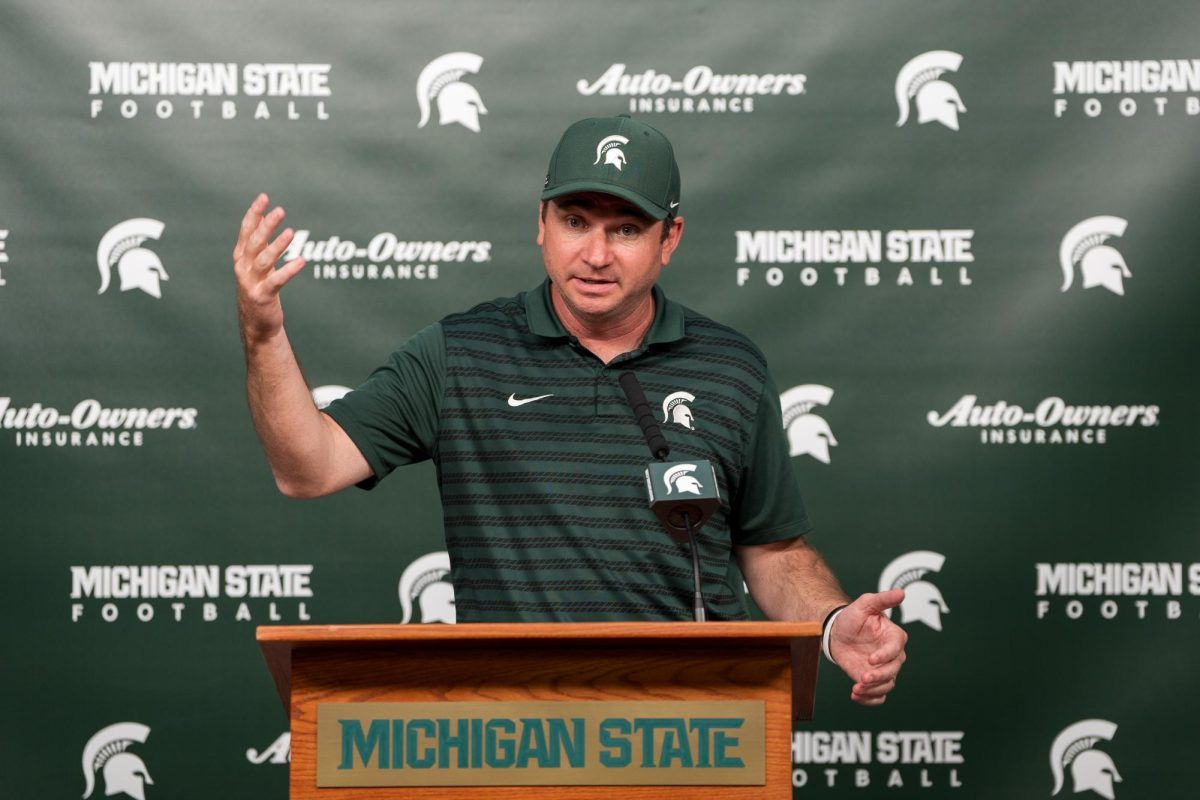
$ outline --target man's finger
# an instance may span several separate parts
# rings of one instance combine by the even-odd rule
[[[904,647],[907,636],[896,636],[889,639],[884,645],[869,656],[868,663],[872,666],[876,666],[888,663],[899,658],[903,663],[904,657]]]
[[[284,208],[277,206],[262,218],[249,238],[243,251],[243,259],[255,260],[260,252],[266,245],[274,231],[282,221],[285,215]]]
[[[256,257],[257,264],[261,267],[273,267],[292,240],[294,235],[294,229],[287,228],[268,246]]]
[[[895,679],[899,672],[902,662],[895,660],[881,667],[873,669],[862,674],[858,680],[859,685],[875,685]]]
[[[886,610],[899,606],[904,601],[904,589],[895,588],[885,592],[877,593],[867,593],[860,596],[856,602],[864,613],[868,615],[880,615]]]
[[[262,214],[269,202],[268,196],[264,193],[260,193],[248,208],[241,222],[237,241],[234,252],[234,259],[237,260],[241,255],[247,240],[261,220]]]
[[[878,697],[864,697],[858,696],[852,693],[850,698],[855,702],[865,706],[875,706],[883,704],[886,700],[886,696]]]
[[[288,262],[283,265],[278,269],[273,271],[267,278],[267,283],[273,290],[278,291],[285,285],[303,269],[306,263],[305,259],[301,257]]]
[[[852,688],[852,697],[857,698],[867,698],[884,697],[895,688],[895,681],[890,681],[880,684],[867,686],[857,685]]]

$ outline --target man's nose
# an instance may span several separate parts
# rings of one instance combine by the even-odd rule
[[[611,264],[612,252],[607,233],[601,226],[596,226],[589,232],[583,255],[584,261],[589,265],[595,267],[605,267]]]

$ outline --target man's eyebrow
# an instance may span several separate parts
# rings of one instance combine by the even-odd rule
[[[565,210],[575,209],[580,210],[595,210],[601,205],[588,197],[573,197],[556,203],[559,208]],[[643,221],[653,222],[642,211],[632,204],[623,202],[617,204],[608,204],[617,214],[634,218]]]

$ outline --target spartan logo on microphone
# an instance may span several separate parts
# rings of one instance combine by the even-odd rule
[[[476,133],[481,132],[479,116],[489,113],[475,87],[461,80],[465,75],[478,73],[483,61],[481,56],[467,52],[451,52],[436,58],[423,68],[417,80],[416,93],[421,115],[418,127],[423,129],[431,118],[431,102],[436,99],[440,125],[444,126],[456,123]]]
[[[780,396],[784,427],[787,432],[790,456],[808,455],[825,464],[829,464],[831,460],[829,448],[838,444],[828,423],[821,417],[812,412],[814,408],[829,405],[834,392],[830,387],[813,384],[794,386]]]
[[[662,479],[668,495],[675,493],[690,493],[699,496],[703,495],[703,486],[693,474],[698,468],[697,464],[686,463],[673,466],[664,473]]]
[[[694,423],[694,416],[689,404],[695,402],[695,396],[685,391],[677,391],[664,398],[662,405],[664,415],[663,423],[676,423],[690,430],[695,430]]]
[[[623,136],[614,134],[606,137],[599,141],[596,148],[596,158],[594,165],[600,164],[603,158],[604,164],[615,166],[620,171],[627,159],[621,147],[629,143],[629,139]]]
[[[123,794],[138,800],[145,800],[145,786],[154,783],[142,758],[127,750],[131,745],[145,743],[150,733],[149,726],[134,722],[121,722],[102,728],[87,741],[82,756],[82,767],[85,779],[84,800],[91,797],[96,787],[96,775],[101,774],[105,785],[104,796]]]
[[[1061,292],[1069,291],[1073,283],[1076,264],[1080,267],[1084,289],[1102,286],[1118,296],[1124,296],[1123,279],[1133,277],[1121,253],[1106,243],[1110,238],[1123,236],[1128,224],[1126,220],[1116,216],[1096,216],[1084,220],[1070,229],[1060,244],[1060,263],[1064,279]]]
[[[1059,733],[1052,744],[1050,755],[1050,764],[1054,781],[1052,796],[1058,795],[1064,787],[1065,769],[1070,767],[1074,793],[1091,791],[1107,800],[1115,800],[1114,783],[1120,783],[1122,779],[1111,757],[1095,748],[1100,741],[1112,741],[1118,726],[1110,721],[1098,719],[1086,719],[1069,726]]]
[[[940,77],[947,72],[956,72],[962,63],[963,55],[950,51],[930,51],[912,58],[900,71],[895,82],[895,95],[899,110],[898,128],[903,126],[909,118],[911,102],[915,99],[919,125],[935,121],[954,131],[959,131],[958,115],[967,110],[956,88]]]
[[[163,222],[148,218],[133,218],[115,225],[101,238],[97,251],[97,260],[101,281],[98,294],[102,294],[109,288],[112,269],[116,267],[122,292],[139,289],[157,299],[161,298],[160,281],[168,281],[168,276],[158,256],[150,250],[142,246],[146,241],[159,239],[165,227]]]
[[[950,612],[939,589],[932,583],[924,579],[927,574],[940,572],[945,560],[944,555],[930,551],[913,551],[900,556],[888,564],[881,573],[878,591],[885,592],[894,588],[905,589],[905,598],[900,607],[902,625],[913,621],[920,621],[936,631],[942,631],[941,614]],[[892,609],[886,609],[885,614],[891,619]]]
[[[401,624],[412,622],[414,601],[418,604],[421,623],[437,623],[456,624],[456,614],[454,588],[448,577],[451,569],[448,552],[436,551],[422,556],[413,561],[404,571],[399,579],[398,592],[403,614]]]

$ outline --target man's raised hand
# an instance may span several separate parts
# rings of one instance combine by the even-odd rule
[[[830,635],[830,655],[855,683],[851,692],[851,699],[863,705],[878,705],[884,702],[888,693],[894,688],[897,675],[906,658],[904,648],[908,637],[905,631],[889,619],[884,612],[901,604],[904,598],[903,589],[893,589],[886,592],[864,594],[848,606],[836,617]]]
[[[305,265],[304,258],[296,258],[276,269],[275,265],[292,240],[295,231],[288,227],[271,242],[270,238],[285,216],[283,208],[278,206],[264,215],[270,199],[264,194],[259,194],[247,210],[241,224],[238,239],[233,252],[233,261],[237,287],[239,318],[242,335],[247,346],[268,340],[280,332],[283,326],[283,313],[279,295],[280,291]]]

